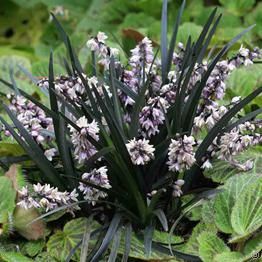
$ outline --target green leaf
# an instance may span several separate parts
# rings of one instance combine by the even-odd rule
[[[0,177],[0,223],[4,223],[7,222],[9,213],[12,214],[14,210],[15,206],[16,193],[13,187],[12,182],[9,178],[5,177]]]
[[[236,200],[235,206],[233,208],[231,216],[231,220],[232,226],[236,234],[231,241],[236,241],[239,239],[247,237],[258,229],[262,226],[262,176],[258,182],[251,185],[245,190],[246,191],[241,193]]]
[[[255,3],[257,1],[253,0],[239,0],[235,1],[219,0],[220,3],[231,12],[232,12],[233,15],[242,15],[247,13],[252,7]]]
[[[15,252],[1,252],[0,250],[0,259],[1,257],[2,261],[9,262],[33,262],[33,260],[27,257],[22,255],[21,253]]]
[[[211,232],[215,234],[216,234],[217,230],[214,224],[206,224],[202,222],[200,222],[194,227],[189,239],[187,241],[181,248],[181,250],[187,253],[189,253],[193,255],[199,255],[199,245],[197,240],[201,233],[206,232]]]
[[[215,255],[220,253],[225,252],[230,250],[222,240],[216,236],[216,234],[209,232],[204,232],[200,234],[201,235],[197,238],[199,245],[199,254],[201,258],[204,262],[209,262],[214,260]]]
[[[234,231],[231,225],[231,215],[232,209],[234,205],[234,199],[230,191],[225,191],[219,194],[218,194],[215,200],[214,206],[215,216],[215,222],[220,231],[221,231],[228,234],[232,234]]]
[[[122,216],[119,214],[115,214],[112,220],[104,238],[101,244],[101,245],[92,259],[95,261],[100,258],[107,249],[110,243],[117,231],[119,227],[121,220]]]
[[[47,243],[47,249],[48,253],[57,259],[57,260],[62,262],[65,261],[68,256],[70,252],[82,239],[85,229],[87,219],[85,218],[78,218],[70,221],[64,226],[63,231],[58,231],[53,235],[50,238]],[[73,261],[79,261],[80,249],[77,251],[72,258]]]
[[[244,247],[243,250],[244,256],[245,254],[245,259],[254,258],[254,255],[258,254],[258,256],[260,251],[261,253],[262,247],[262,233],[259,233],[259,234],[250,239],[246,242]]]
[[[28,256],[33,257],[34,257],[42,251],[45,246],[45,240],[41,239],[40,240],[34,241],[32,241],[26,242],[24,246],[23,245],[23,250]]]
[[[243,254],[242,254],[239,252],[234,252],[226,251],[228,252],[223,252],[220,254],[215,255],[214,260],[212,261],[217,262],[242,262],[244,258]]]
[[[55,262],[59,261],[57,260],[53,257],[47,252],[43,252],[41,253],[34,258],[34,261],[37,262]]]
[[[145,254],[145,250],[143,238],[138,236],[133,233],[132,232],[131,241],[131,247],[129,255],[129,259],[131,258],[136,259],[140,259],[146,261],[150,261],[154,260],[161,261],[165,261],[169,260],[173,261],[177,261],[175,257],[173,257],[169,254],[163,253],[155,248],[154,242],[152,246],[152,250],[151,255],[147,257]],[[153,241],[161,243],[168,244],[169,234],[164,232],[162,232],[155,230],[153,236]],[[180,243],[184,240],[181,237],[177,236],[172,236],[172,244],[179,243]],[[125,250],[125,244],[123,240],[122,239],[119,249],[119,254],[124,254]]]
[[[261,77],[262,64],[254,64],[247,66],[238,68],[232,72],[227,80],[227,92],[229,93],[230,97],[236,96],[240,96],[244,97],[261,85],[262,85],[262,75]],[[262,97],[260,96],[256,98],[251,102],[261,106],[262,101]]]

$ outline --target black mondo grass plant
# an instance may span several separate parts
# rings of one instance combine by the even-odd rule
[[[153,247],[164,253],[188,261],[201,261],[195,256],[177,251],[174,246],[153,241],[153,234],[155,229],[183,235],[189,226],[183,215],[200,201],[211,198],[216,194],[218,184],[214,183],[203,175],[203,170],[212,169],[213,159],[220,159],[227,162],[235,168],[244,171],[252,169],[252,161],[240,162],[234,157],[251,146],[261,143],[261,120],[255,118],[262,113],[261,107],[245,114],[244,108],[262,93],[262,87],[255,90],[245,98],[235,97],[226,104],[222,104],[226,89],[226,80],[232,71],[239,67],[246,66],[261,58],[261,51],[257,48],[251,51],[241,46],[239,52],[229,60],[224,58],[229,48],[254,26],[249,27],[227,44],[215,54],[209,45],[219,23],[221,16],[216,14],[216,9],[212,12],[196,42],[189,37],[186,44],[176,43],[176,37],[185,3],[180,7],[174,27],[171,42],[167,41],[167,0],[163,0],[162,15],[161,47],[159,51],[153,48],[151,40],[146,37],[130,52],[130,56],[122,64],[118,49],[109,47],[106,42],[107,36],[101,32],[86,42],[92,59],[91,74],[87,75],[83,69],[67,35],[60,24],[53,15],[53,21],[66,47],[69,60],[65,59],[66,76],[55,76],[53,65],[53,53],[50,54],[49,76],[37,81],[37,86],[49,97],[49,106],[42,103],[19,88],[14,79],[10,83],[2,78],[1,82],[7,85],[12,91],[7,97],[10,103],[2,106],[12,122],[1,117],[3,135],[13,137],[23,149],[27,156],[16,160],[19,162],[27,160],[25,171],[29,180],[33,185],[22,187],[19,191],[19,200],[17,205],[25,209],[36,208],[41,210],[43,214],[39,219],[63,210],[71,213],[75,216],[87,216],[98,221],[102,226],[95,231],[98,235],[96,243],[87,251],[87,233],[77,245],[77,248],[83,242],[81,255],[85,254],[89,260],[99,261],[109,247],[111,251],[110,258],[113,262],[120,244],[119,231],[125,231],[123,261],[127,261],[130,248],[132,231],[144,240],[145,255],[150,255]],[[35,172],[40,171],[40,179],[30,178],[30,168]],[[0,160],[3,169],[8,169],[7,165]],[[72,258],[76,248],[69,253]]]

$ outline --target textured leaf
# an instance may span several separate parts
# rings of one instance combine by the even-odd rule
[[[247,13],[247,11],[249,11],[255,3],[257,1],[253,0],[239,0],[235,1],[219,0],[220,3],[235,15],[239,15]]]
[[[262,177],[258,182],[251,185],[243,192],[239,195],[237,199],[231,215],[231,220],[232,226],[237,235],[233,239],[232,241],[236,241],[240,238],[244,238],[248,236],[262,226]]]
[[[216,234],[216,226],[215,228],[214,224],[207,224],[200,222],[194,227],[189,239],[187,241],[184,245],[182,245],[180,250],[181,250],[184,252],[194,255],[199,255],[199,245],[197,239],[201,233],[208,231],[209,232],[214,232],[212,233]]]
[[[262,78],[261,74],[262,66],[261,64],[254,64],[249,66],[241,67],[233,71],[230,75],[227,81],[227,89],[230,96],[231,97],[236,96],[240,96],[244,97],[254,90],[262,84]],[[251,102],[256,104],[261,105],[262,101],[262,97],[260,96],[256,98]]]
[[[234,232],[234,231],[231,225],[231,214],[234,203],[235,202],[231,192],[227,191],[225,191],[219,194],[218,194],[215,200],[214,206],[215,216],[215,222],[220,231],[230,234]]]
[[[84,218],[80,218],[74,219],[70,221],[64,226],[63,231],[58,231],[53,235],[50,238],[47,243],[47,249],[48,253],[57,259],[57,260],[62,262],[66,260],[69,255],[71,250],[75,248],[82,239],[84,234],[87,220],[87,218],[82,217]],[[81,248],[78,248],[75,253],[72,257],[71,259],[74,261],[79,261],[80,251]],[[96,225],[92,225],[92,227],[96,227]],[[90,242],[89,245],[91,244]]]
[[[244,256],[239,252],[233,252],[227,251],[229,252],[224,252],[220,254],[215,255],[214,260],[212,261],[217,262],[239,262],[243,261]]]
[[[23,247],[23,251],[26,252],[27,255],[31,257],[34,257],[42,251],[45,246],[45,241],[42,239],[35,241],[30,241],[26,243]]]
[[[224,242],[213,233],[209,232],[204,232],[200,234],[201,235],[197,238],[199,245],[199,254],[201,258],[204,262],[209,262],[214,260],[215,255],[224,252],[229,251],[229,249]]]
[[[0,257],[2,260],[0,261],[11,262],[33,262],[33,260],[24,256],[20,253],[16,252],[1,252],[0,250]]]
[[[245,259],[248,259],[254,257],[255,254],[259,254],[260,251],[261,253],[262,247],[262,233],[259,233],[259,234],[252,238],[248,240],[245,244],[244,249],[243,247],[243,252],[245,256]]]

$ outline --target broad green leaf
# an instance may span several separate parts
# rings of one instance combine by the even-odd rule
[[[256,7],[251,11],[253,12],[248,12],[244,17],[245,23],[246,25],[256,23],[257,26],[254,29],[254,33],[261,38],[262,37],[262,33],[261,29],[262,25],[262,4],[261,2],[256,5]]]
[[[224,252],[220,254],[215,255],[214,260],[212,261],[217,262],[242,262],[244,258],[243,254],[242,254],[239,252],[234,252],[226,251],[228,252]]]
[[[10,179],[6,177],[0,177],[0,224],[3,223],[7,222],[8,218],[8,215],[13,213],[15,206],[16,193],[13,187],[12,183]]]
[[[217,195],[214,205],[215,217],[215,222],[220,231],[230,234],[234,232],[234,231],[231,225],[231,215],[232,209],[234,205],[234,199],[230,191],[225,190],[225,191]]]
[[[186,43],[189,36],[191,36],[193,41],[197,40],[202,30],[202,27],[193,23],[189,22],[184,22],[179,28],[177,36],[177,42],[181,42],[185,44]]]
[[[257,1],[253,0],[239,0],[231,1],[223,0],[219,0],[220,3],[231,12],[232,12],[233,15],[242,15],[247,13],[252,7],[255,3]]]
[[[238,68],[231,73],[227,81],[227,91],[228,93],[231,97],[236,96],[240,96],[244,97],[246,96],[253,91],[262,84],[262,77],[261,72],[262,68],[262,64],[254,64],[247,66]],[[258,97],[254,99],[253,104],[261,105],[262,101],[262,97],[258,95]]]
[[[57,260],[53,257],[47,252],[43,252],[41,253],[34,258],[34,261],[37,262],[55,262],[59,261]]]
[[[215,224],[215,220],[214,203],[214,199],[212,199],[206,202],[202,205],[201,215],[202,219],[205,224]]]
[[[215,255],[221,253],[226,252],[230,250],[222,240],[213,233],[211,232],[202,232],[197,239],[199,244],[199,254],[201,258],[204,262],[209,262],[214,260]]]
[[[23,252],[27,255],[31,257],[34,257],[42,251],[45,246],[45,240],[41,239],[39,240],[26,242],[24,246],[23,247]]]
[[[132,232],[131,243],[131,247],[129,255],[129,258],[140,259],[146,261],[156,260],[159,261],[177,261],[176,259],[162,253],[158,251],[152,245],[152,251],[150,255],[151,256],[146,257],[145,252],[145,250],[143,238],[139,238],[133,233]],[[154,233],[153,237],[153,241],[168,244],[169,237],[169,233],[162,232],[155,230]],[[124,237],[122,237],[118,252],[120,254],[124,254],[125,248]],[[183,241],[183,239],[182,238],[177,236],[173,236],[171,242],[172,240],[172,244],[179,243]]]
[[[82,240],[83,234],[84,234],[87,220],[88,219],[83,217],[81,218],[74,219],[70,221],[64,226],[63,231],[60,230],[50,237],[47,243],[47,249],[48,253],[54,257],[59,261],[64,262],[62,261],[66,261],[66,259],[70,253],[71,250],[76,247],[78,243]],[[77,249],[75,253],[71,259],[74,261],[79,261],[80,251],[81,247]],[[96,228],[97,224],[95,222],[93,225],[92,223],[92,228]],[[93,241],[90,241],[89,244],[92,249],[91,242]]]
[[[252,238],[248,240],[245,244],[244,249],[243,247],[243,252],[245,256],[245,259],[254,258],[257,253],[258,256],[260,251],[261,253],[262,247],[262,233],[259,233],[259,234]]]
[[[214,225],[215,224],[207,224],[200,222],[194,227],[189,239],[187,240],[186,244],[185,244],[181,246],[181,250],[184,252],[189,253],[193,255],[199,255],[199,245],[197,240],[201,233],[206,232],[211,232],[214,234],[216,234],[217,229],[216,228]]]
[[[238,197],[232,211],[231,220],[232,226],[236,234],[231,241],[237,242],[240,239],[247,237],[258,229],[262,226],[262,176],[261,179],[249,186],[245,191],[238,195]]]
[[[33,262],[33,260],[27,257],[22,255],[21,253],[17,252],[1,252],[0,250],[0,255],[1,261],[10,262]]]
[[[1,141],[0,144],[0,157],[5,156],[18,156],[24,154],[24,151],[21,146],[16,143],[12,142]]]

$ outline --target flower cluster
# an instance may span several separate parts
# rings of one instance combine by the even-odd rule
[[[53,156],[56,154],[56,148],[51,148],[51,143],[53,139],[52,135],[53,131],[53,125],[51,117],[47,117],[44,111],[33,103],[20,95],[8,94],[7,97],[10,101],[9,108],[33,138],[37,143],[43,147],[48,158],[51,162]],[[10,136],[9,130],[5,130],[5,135]]]
[[[23,187],[19,192],[19,197],[20,201],[16,204],[26,209],[35,208],[43,208],[47,212],[55,209],[59,207],[67,205],[69,206],[67,210],[70,212],[73,212],[73,210],[78,210],[79,206],[76,204],[78,195],[74,189],[71,193],[66,191],[62,192],[58,191],[58,188],[52,187],[48,184],[41,185],[40,183],[33,185],[33,191],[34,192],[30,193],[27,186]]]
[[[159,131],[159,126],[163,124],[165,120],[165,117],[164,112],[165,114],[167,107],[168,109],[168,103],[165,99],[158,96],[158,97],[153,98],[149,98],[149,99],[146,106],[142,108],[139,118],[140,126],[141,124],[142,134],[145,136],[150,138],[150,137],[155,135],[160,132]]]
[[[69,99],[72,101],[76,102],[77,105],[81,103],[82,102],[87,102],[88,104],[88,97],[86,92],[85,87],[80,77],[81,76],[61,76],[55,78],[54,85],[56,93],[67,99]],[[103,87],[107,92],[110,98],[111,94],[112,95],[109,90],[109,86],[107,85],[101,84],[95,76],[88,78],[87,76],[83,75],[82,74],[83,78],[87,81],[88,86],[91,90],[94,97],[95,97],[93,90],[93,88],[96,88],[98,92],[102,97],[104,96],[103,91]],[[47,78],[42,78],[44,79],[39,80],[37,84],[38,86],[42,88],[47,89],[49,88],[49,82]]]
[[[203,110],[194,120],[194,126],[195,130],[202,129],[200,128],[206,127],[207,129],[211,129],[217,122],[228,110],[225,106],[219,106],[218,103],[214,102],[212,104],[205,106]]]
[[[119,50],[115,48],[111,48],[106,45],[106,39],[108,38],[105,33],[101,32],[99,32],[96,37],[94,37],[87,41],[87,47],[91,49],[91,51],[95,52],[98,56],[100,60],[97,62],[102,65],[107,69],[108,69],[110,62],[110,58],[111,56],[115,56],[119,54]]]
[[[218,158],[228,161],[232,165],[236,167],[241,170],[250,170],[253,166],[252,161],[250,160],[243,164],[238,163],[233,157],[242,152],[249,147],[257,145],[262,143],[262,137],[261,133],[255,133],[256,125],[249,122],[245,122],[247,123],[242,124],[221,136],[218,146],[219,154]],[[260,127],[261,129],[261,124]]]
[[[143,165],[147,164],[150,160],[154,158],[154,154],[155,148],[151,145],[149,144],[149,140],[143,139],[136,140],[135,138],[128,142],[126,145],[126,146],[130,155],[133,164],[138,165]]]
[[[79,183],[79,190],[83,193],[84,197],[84,199],[89,200],[87,201],[93,204],[91,205],[95,205],[97,201],[98,200],[107,196],[107,193],[91,186],[86,183],[90,183],[96,186],[98,186],[107,189],[111,188],[111,186],[108,179],[107,172],[108,170],[106,166],[99,167],[101,168],[91,170],[91,172],[82,174],[82,179],[84,181]]]
[[[74,146],[74,155],[76,159],[77,159],[79,163],[83,163],[96,153],[97,151],[93,144],[90,142],[87,136],[89,136],[93,139],[97,141],[99,140],[99,134],[98,136],[99,130],[98,123],[94,120],[90,123],[88,123],[87,119],[83,116],[76,121],[76,125],[80,128],[80,131],[76,130],[75,128],[70,125],[69,126],[71,135],[71,139],[72,143]]]
[[[183,193],[181,189],[182,186],[184,185],[185,181],[181,179],[177,179],[179,180],[176,180],[172,187],[173,187],[173,197],[180,197]]]
[[[194,155],[193,147],[196,143],[194,137],[192,136],[188,136],[184,135],[183,137],[179,137],[178,139],[172,139],[168,151],[168,161],[167,163],[169,167],[169,170],[174,172],[179,171],[183,171],[190,168],[195,162],[196,161]]]

